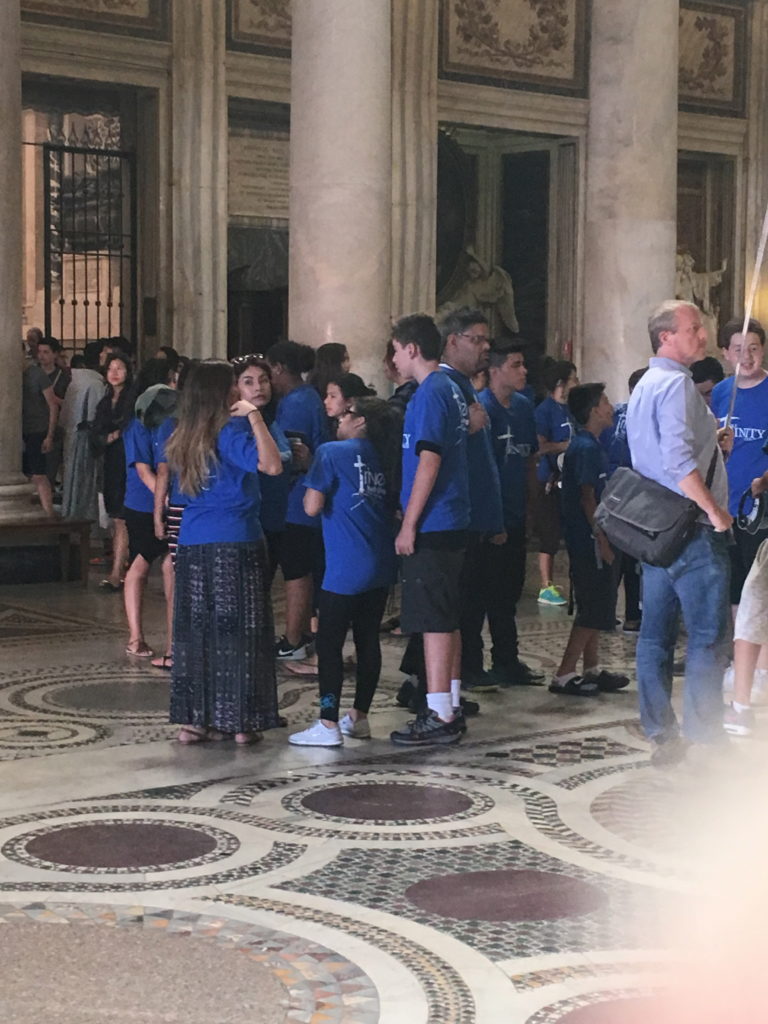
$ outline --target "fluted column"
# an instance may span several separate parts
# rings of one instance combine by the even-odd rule
[[[438,122],[437,99],[438,4],[433,0],[392,0],[392,269],[391,312],[393,318],[415,311],[434,312],[436,280],[437,145]]]
[[[329,341],[344,343],[349,349],[354,370],[367,380],[382,384],[381,360],[389,323],[391,200],[391,41],[390,0],[294,0],[292,8],[289,326],[291,338],[316,347]]]
[[[227,177],[228,113],[225,68],[225,5],[218,0],[184,0],[173,4],[172,132],[173,342],[177,350],[194,357],[226,356],[227,334]]]
[[[676,232],[678,26],[679,0],[595,0],[592,6],[590,69],[590,101],[586,169],[586,224],[584,274],[584,348],[580,373],[582,380],[606,380],[610,397],[616,401],[626,399],[628,374],[646,363],[650,352],[646,323],[653,306],[674,296]]]
[[[22,252],[21,123],[20,0],[5,0],[0,6],[0,123],[3,127],[3,142],[0,148],[0,314],[0,350],[6,371],[0,413],[0,519],[32,514],[29,502],[30,490],[21,473],[21,392],[22,356],[21,352],[22,288]]]

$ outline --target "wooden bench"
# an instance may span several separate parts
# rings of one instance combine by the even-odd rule
[[[57,537],[59,546],[62,582],[70,579],[70,546],[73,533],[79,537],[80,565],[82,586],[87,587],[88,583],[90,556],[90,534],[92,521],[83,519],[55,519],[24,519],[0,521],[0,543],[16,540],[19,546],[25,540],[30,542],[39,538],[51,536]]]

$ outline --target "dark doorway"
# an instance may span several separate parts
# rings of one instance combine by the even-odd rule
[[[267,291],[238,291],[230,287],[228,291],[228,359],[251,354],[266,354],[271,345],[287,335],[287,313],[288,291],[286,287]]]
[[[502,213],[502,251],[501,264],[511,276],[515,291],[515,304],[521,335],[543,353],[547,346],[547,327],[549,220],[550,153],[546,151],[525,151],[503,154],[502,161],[503,208]]]

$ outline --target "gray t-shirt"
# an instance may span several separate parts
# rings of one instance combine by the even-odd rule
[[[49,407],[43,392],[51,386],[48,376],[38,364],[31,364],[24,369],[23,374],[22,429],[23,434],[47,434],[49,426]]]

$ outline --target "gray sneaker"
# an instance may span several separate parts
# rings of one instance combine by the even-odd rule
[[[393,744],[412,747],[432,745],[447,745],[459,742],[462,736],[463,717],[455,717],[449,722],[444,721],[430,709],[426,708],[418,714],[415,719],[407,723],[404,729],[393,731],[390,737]]]
[[[342,734],[347,737],[362,739],[371,739],[371,734],[370,725],[367,717],[355,720],[353,720],[349,713],[346,713],[340,721],[339,726]]]

